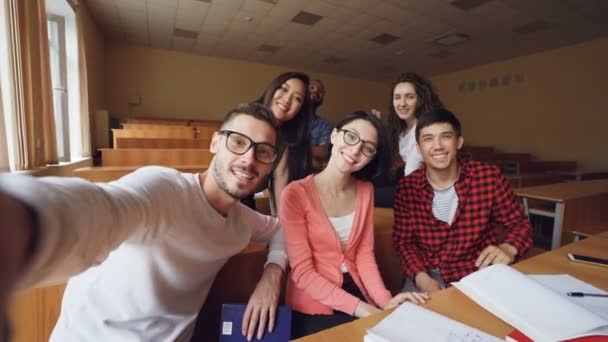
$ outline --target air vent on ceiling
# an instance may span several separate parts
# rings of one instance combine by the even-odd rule
[[[379,44],[386,45],[390,44],[401,38],[387,33],[383,33],[372,38],[371,41],[375,42]]]
[[[176,28],[174,28],[173,35],[176,37],[186,38],[191,39],[195,39],[197,38],[199,33],[193,31]]]
[[[517,33],[524,34],[529,34],[538,32],[546,30],[552,27],[551,26],[551,25],[546,22],[542,20],[536,20],[515,28],[512,30]]]
[[[278,0],[257,0],[259,1],[272,4],[277,4],[278,2]]]
[[[470,36],[465,34],[459,33],[447,33],[436,37],[431,41],[434,43],[442,46],[449,47],[461,44],[465,42],[470,40]]]
[[[340,64],[345,62],[346,60],[343,58],[341,58],[332,56],[325,59],[324,62],[331,64]]]
[[[304,11],[300,11],[297,15],[293,17],[291,21],[297,23],[309,26],[313,26],[315,24],[324,17],[321,16],[313,13],[312,13]]]
[[[261,44],[257,49],[257,51],[272,53],[275,53],[279,51],[281,47],[273,45],[267,44]]]
[[[213,1],[211,0],[196,0],[198,1],[207,3],[211,3]]]
[[[491,0],[454,0],[449,3],[453,6],[466,11],[476,8],[488,2],[493,1]]]

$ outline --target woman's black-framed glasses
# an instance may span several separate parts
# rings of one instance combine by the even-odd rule
[[[368,157],[373,157],[377,152],[376,146],[372,143],[361,139],[359,135],[355,132],[347,129],[343,129],[339,128],[338,131],[343,133],[343,139],[345,143],[352,146],[356,145],[360,142],[362,142],[361,150],[364,155]]]
[[[243,155],[253,147],[254,149],[254,156],[257,161],[266,164],[271,164],[276,160],[278,153],[278,148],[268,143],[257,143],[247,136],[241,133],[228,130],[221,130],[219,133],[226,136],[226,147],[229,151],[238,155]]]

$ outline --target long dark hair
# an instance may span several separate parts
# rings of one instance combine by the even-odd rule
[[[349,123],[358,120],[364,120],[368,122],[376,129],[377,137],[377,142],[376,147],[377,151],[370,163],[360,170],[353,173],[352,176],[358,179],[369,181],[382,174],[388,169],[389,163],[390,151],[388,140],[385,133],[385,128],[381,121],[377,117],[366,112],[358,110],[346,116],[335,126],[338,130]]]
[[[276,90],[280,88],[284,83],[291,79],[297,79],[303,82],[305,91],[302,106],[294,118],[282,124],[279,129],[283,142],[280,151],[287,151],[288,182],[303,178],[311,173],[311,156],[310,133],[310,127],[312,119],[312,113],[308,90],[310,80],[307,74],[297,72],[285,72],[273,79],[257,102],[269,108]]]
[[[407,124],[404,120],[400,119],[395,110],[393,103],[393,93],[395,88],[398,84],[407,82],[413,85],[418,98],[416,108],[414,114],[417,119],[423,114],[438,109],[443,109],[444,106],[431,82],[422,76],[413,72],[406,72],[400,74],[391,87],[391,96],[390,96],[388,121],[390,134],[391,146],[396,153],[398,153],[399,140],[401,133],[407,129]]]

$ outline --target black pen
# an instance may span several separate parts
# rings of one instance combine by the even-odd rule
[[[608,297],[608,294],[598,294],[592,293],[574,292],[568,292],[567,295],[573,297]]]

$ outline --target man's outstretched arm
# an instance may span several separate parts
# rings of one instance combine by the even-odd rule
[[[20,274],[22,271],[27,261],[28,252],[31,247],[34,236],[33,219],[30,212],[24,204],[0,192],[0,222],[0,266],[0,318],[6,317],[9,303],[9,299]],[[4,336],[4,330],[9,328],[0,324],[0,336]]]

